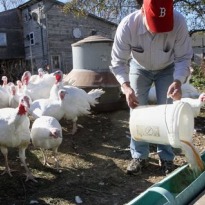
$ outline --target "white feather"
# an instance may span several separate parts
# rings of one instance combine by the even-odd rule
[[[29,114],[35,119],[40,117],[43,116],[51,116],[57,119],[57,120],[61,120],[63,118],[64,114],[64,110],[62,108],[62,100],[64,99],[60,98],[59,100],[54,100],[47,98],[49,99],[40,99],[33,101],[29,110]]]
[[[76,122],[77,122],[79,116],[82,116],[90,114],[91,106],[94,106],[99,103],[98,102],[97,99],[105,92],[101,89],[94,89],[87,93],[87,92],[82,89],[72,86],[64,86],[63,90],[67,91],[66,92],[66,94],[62,104],[64,111],[65,115],[63,116],[68,120],[72,120],[73,124],[73,125],[72,135],[73,133],[74,135],[77,130],[77,126]]]
[[[59,166],[59,163],[57,157],[56,157],[58,150],[59,147],[62,142],[62,128],[60,124],[54,117],[46,116],[42,116],[37,119],[34,122],[31,129],[31,136],[32,142],[35,147],[40,148],[43,150],[46,149],[50,149],[53,151],[56,163],[56,167],[58,170]],[[44,154],[44,165],[47,161],[47,159]]]
[[[10,147],[18,147],[19,149],[19,156],[25,168],[27,177],[27,181],[29,179],[35,181],[34,177],[33,176],[30,172],[26,164],[25,159],[26,159],[25,155],[25,151],[30,142],[30,131],[29,127],[30,125],[30,121],[27,115],[27,111],[29,106],[30,100],[28,96],[24,96],[20,99],[19,104],[20,105],[16,108],[4,108],[0,109],[0,145],[1,151],[5,158],[5,169],[4,173],[8,172],[7,173],[11,176],[10,169],[8,165],[7,154],[7,149]]]

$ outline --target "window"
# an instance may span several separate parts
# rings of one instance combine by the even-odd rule
[[[6,33],[0,33],[0,46],[7,46],[7,42]]]
[[[36,12],[32,12],[32,19],[37,22],[38,20],[38,14]]]
[[[25,22],[27,22],[31,20],[32,19],[31,10],[29,7],[25,12],[24,10],[24,18]]]
[[[61,69],[61,67],[60,56],[58,55],[54,55],[56,56],[51,56],[52,64],[52,69],[55,70]]]
[[[32,31],[29,35],[30,44],[33,45],[35,44],[34,37],[34,33]]]

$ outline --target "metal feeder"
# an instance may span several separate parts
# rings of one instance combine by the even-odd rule
[[[113,111],[119,109],[126,108],[126,104],[125,100],[124,95],[122,95],[120,86],[113,74],[110,72],[109,68],[111,61],[111,52],[113,40],[100,36],[91,36],[72,44],[73,68],[67,77],[70,79],[75,81],[74,85],[88,91],[92,89],[98,88],[102,88],[105,92],[99,100],[99,104],[92,109],[96,111]]]

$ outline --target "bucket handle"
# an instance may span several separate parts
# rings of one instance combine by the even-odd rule
[[[155,192],[161,195],[166,199],[168,203],[165,204],[169,205],[168,204],[172,205],[176,205],[177,204],[175,199],[173,195],[167,190],[161,187],[154,186],[154,187],[149,188],[148,187],[147,192]]]

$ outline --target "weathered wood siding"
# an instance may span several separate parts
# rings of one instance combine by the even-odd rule
[[[38,67],[43,67],[47,58],[47,51],[46,47],[47,41],[46,27],[44,21],[45,23],[45,15],[43,15],[41,8],[39,8],[38,4],[35,4],[27,8],[22,11],[23,22],[24,36],[25,41],[24,41],[26,57],[26,61],[30,61],[32,57],[33,61],[34,67],[34,71],[36,71]],[[30,33],[34,33],[34,45],[30,45],[30,41],[28,37]],[[32,16],[37,13],[38,18],[36,19],[35,20]]]
[[[94,31],[96,35],[101,35],[108,38],[113,38],[116,29],[116,25],[99,18],[90,15],[86,17],[78,18],[70,14],[63,13],[61,4],[57,4],[52,1],[47,0],[42,2],[31,5],[27,8],[23,9],[22,13],[23,17],[30,14],[34,17],[34,14],[39,17],[36,21],[33,17],[29,20],[24,19],[24,28],[25,44],[26,58],[28,61],[31,60],[31,53],[35,69],[34,68],[35,73],[38,67],[44,67],[47,65],[53,70],[54,64],[53,66],[52,56],[57,56],[60,60],[59,69],[62,69],[66,74],[72,70],[72,49],[71,44],[76,42],[93,34]],[[30,49],[30,44],[29,40],[26,40],[26,36],[32,32],[34,33],[35,42]],[[73,29],[77,28],[81,30],[81,36],[78,38],[74,37],[73,33]],[[30,9],[30,12],[27,10]]]

